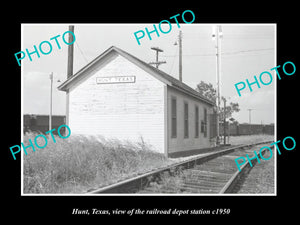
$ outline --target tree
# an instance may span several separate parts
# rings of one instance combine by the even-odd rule
[[[216,90],[211,83],[208,83],[208,84],[203,81],[202,81],[197,85],[196,89],[199,93],[210,100],[216,104],[217,93]],[[241,111],[240,110],[239,105],[240,104],[231,102],[228,105],[228,101],[226,101],[225,117],[226,118],[232,118],[234,120],[232,117],[232,113]],[[224,120],[224,107],[221,106],[224,104],[222,104],[224,100],[226,100],[225,97],[221,96],[221,103],[219,120],[222,121]]]
[[[203,81],[202,81],[197,85],[196,90],[197,91],[202,95],[210,100],[216,104],[216,94],[217,96],[216,90],[211,83],[208,83],[208,84]]]

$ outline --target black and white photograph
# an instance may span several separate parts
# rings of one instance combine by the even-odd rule
[[[276,24],[217,24],[171,23],[166,20],[158,25],[150,24],[22,24],[22,52],[16,55],[16,61],[22,65],[22,121],[24,152],[22,159],[22,195],[73,195],[119,194],[128,195],[276,195],[276,151],[274,147],[276,122],[276,72],[271,68],[276,68]],[[293,63],[284,67],[289,74],[293,69]]]
[[[7,12],[2,14],[3,62],[2,86],[3,113],[3,151],[4,166],[2,184],[4,196],[2,213],[5,221],[36,224],[40,223],[97,224],[105,222],[135,222],[162,222],[165,218],[170,224],[174,218],[178,222],[214,223],[215,219],[224,224],[251,220],[260,223],[271,223],[280,219],[292,221],[297,217],[297,189],[298,153],[296,144],[298,131],[297,86],[298,46],[297,7],[290,2],[273,3],[201,1],[194,6],[185,6],[180,2],[159,4],[152,2],[110,2],[73,2],[16,4],[5,8]]]

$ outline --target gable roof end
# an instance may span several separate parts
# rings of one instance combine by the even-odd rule
[[[77,73],[70,77],[59,86],[58,85],[58,89],[62,91],[66,91],[75,84],[79,77],[85,76],[85,72],[86,70],[100,61],[106,58],[113,53],[117,53],[138,66],[142,69],[151,74],[161,81],[168,85],[177,89],[183,92],[199,99],[211,105],[216,105],[212,101],[203,96],[198,92],[192,88],[177,79],[162,71],[152,66],[136,57],[121,49],[114,46],[112,46],[98,56],[93,60],[77,72]]]

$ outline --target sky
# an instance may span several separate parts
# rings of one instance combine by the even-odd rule
[[[174,23],[170,32],[166,34],[161,33],[158,38],[154,32],[150,41],[147,36],[140,40],[142,45],[138,45],[133,33],[146,28],[153,29],[153,24],[71,24],[75,26],[74,32],[76,37],[74,44],[74,63],[73,72],[75,73],[112,45],[122,49],[146,62],[155,61],[155,52],[150,47],[158,47],[165,51],[159,54],[159,59],[168,62],[160,65],[159,69],[178,79],[179,57],[178,45],[173,45],[178,39],[179,30],[182,30],[183,82],[193,88],[202,81],[216,85],[216,52],[215,43],[212,39],[212,27],[217,24],[180,24],[180,28]],[[221,41],[221,94],[231,102],[238,102],[241,109],[239,113],[234,113],[233,117],[240,123],[249,123],[249,113],[248,109],[252,109],[251,114],[251,123],[264,124],[275,123],[275,116],[276,76],[274,71],[269,70],[276,66],[276,25],[272,24],[218,24],[222,26],[223,37]],[[68,29],[69,24],[22,24],[21,51],[26,49],[30,52],[34,51],[34,44],[37,48],[42,41],[49,41],[52,45],[52,52],[47,55],[40,54],[40,58],[35,54],[31,54],[32,62],[27,56],[21,61],[23,114],[41,114],[48,115],[50,106],[50,82],[49,75],[52,71],[54,75],[53,92],[53,115],[65,115],[65,92],[60,91],[56,88],[67,78],[67,53],[68,45],[63,43],[62,36]],[[258,87],[253,84],[253,93],[247,88],[241,92],[242,96],[239,97],[234,85],[239,82],[254,81],[254,75],[258,77],[264,70],[273,74],[273,81],[270,85]],[[55,40],[49,39],[60,34],[58,39],[61,49],[57,47]],[[47,45],[43,45],[44,51],[48,50]],[[161,28],[167,31],[167,26]],[[264,78],[265,82],[269,79]]]

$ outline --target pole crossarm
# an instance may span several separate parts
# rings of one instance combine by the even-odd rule
[[[151,62],[148,64],[153,65],[153,64],[157,66],[155,67],[158,68],[160,64],[166,63],[166,61],[160,61],[158,60],[158,56],[159,52],[163,52],[163,50],[157,47],[151,47],[152,50],[156,51],[156,62]]]

